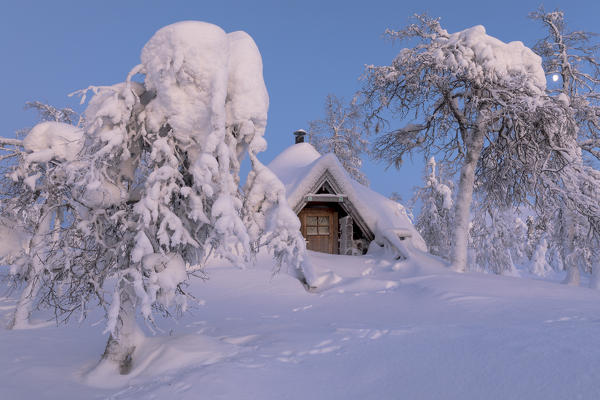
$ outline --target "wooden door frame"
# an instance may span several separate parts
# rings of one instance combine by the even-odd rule
[[[302,209],[298,215],[301,222],[301,232],[306,241],[310,241],[306,231],[306,216],[323,216],[330,216],[329,231],[329,254],[339,254],[338,237],[338,231],[339,227],[338,216],[338,212],[332,207],[326,206],[322,208],[315,208],[307,206]]]

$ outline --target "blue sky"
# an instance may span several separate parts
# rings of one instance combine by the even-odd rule
[[[201,20],[217,24],[227,31],[244,30],[254,38],[262,54],[265,78],[271,101],[266,137],[270,148],[260,157],[267,163],[292,142],[292,132],[299,128],[306,128],[308,121],[322,117],[324,99],[329,92],[349,99],[361,84],[359,80],[365,64],[388,64],[401,48],[382,39],[385,28],[398,29],[405,25],[412,14],[425,12],[442,18],[442,24],[450,33],[480,24],[485,26],[489,34],[505,41],[520,40],[530,46],[545,33],[542,28],[525,16],[541,3],[527,0],[485,1],[382,1],[378,0],[314,1],[127,1],[3,1],[0,6],[0,108],[3,122],[3,135],[10,136],[15,130],[35,124],[35,113],[22,109],[25,101],[38,100],[62,107],[69,106],[81,111],[76,100],[68,98],[66,94],[89,85],[113,84],[124,80],[130,68],[139,63],[140,49],[159,27],[183,20]],[[374,189],[386,195],[396,190],[406,199],[410,198],[414,186],[420,183],[422,162],[419,156],[398,171],[366,160],[365,170]],[[570,28],[599,32],[600,1],[544,1],[547,11],[559,7],[565,11]]]

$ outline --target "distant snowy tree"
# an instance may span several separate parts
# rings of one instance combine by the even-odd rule
[[[44,265],[52,253],[57,254],[62,252],[62,242],[58,239],[66,211],[62,199],[65,195],[59,172],[61,163],[72,159],[82,146],[82,131],[71,124],[79,122],[77,114],[70,108],[60,109],[37,101],[26,103],[26,108],[37,110],[42,122],[33,128],[20,131],[17,135],[26,135],[25,140],[13,139],[0,139],[13,146],[9,148],[3,147],[8,164],[3,164],[3,175],[11,179],[2,179],[1,183],[3,190],[0,206],[2,217],[0,224],[18,232],[20,245],[16,246],[4,260],[11,265],[11,275],[16,283],[22,281],[24,286],[9,327],[17,329],[29,327],[29,317],[33,309],[37,294],[48,275]]]
[[[594,238],[589,231],[590,227],[586,218],[565,207],[553,213],[548,213],[551,217],[547,225],[548,233],[543,237],[547,238],[550,254],[549,258],[555,269],[559,271],[566,270],[567,274],[563,283],[574,285],[580,285],[580,272],[592,273],[592,266],[596,258],[598,249],[594,245]]]
[[[254,41],[244,32],[225,33],[220,27],[206,23],[189,21],[171,25],[159,30],[142,49],[141,64],[132,69],[124,83],[106,87],[90,87],[80,92],[83,102],[90,90],[93,94],[84,115],[84,123],[81,129],[59,122],[44,122],[33,128],[22,142],[24,150],[10,177],[20,188],[21,203],[8,199],[1,209],[25,224],[31,237],[25,263],[12,263],[11,273],[37,285],[24,294],[29,301],[50,306],[58,316],[67,318],[76,311],[84,318],[93,299],[105,308],[109,338],[100,368],[117,368],[124,374],[131,368],[137,343],[144,338],[136,323],[136,314],[140,312],[151,329],[155,310],[168,314],[173,307],[184,312],[186,308],[185,283],[189,275],[200,272],[209,256],[218,256],[239,264],[247,262],[261,246],[267,247],[281,263],[291,266],[302,281],[312,287],[310,266],[304,257],[305,245],[299,238],[299,221],[282,196],[281,183],[261,165],[255,155],[267,147],[263,137],[267,119],[268,97],[262,74],[262,60]],[[246,153],[250,154],[253,167],[244,198],[238,187],[240,163]],[[144,83],[137,83],[130,79],[137,74],[144,75]]]
[[[530,262],[529,268],[529,272],[536,275],[541,277],[546,276],[548,272],[552,270],[552,269],[547,260],[547,256],[548,246],[547,242],[546,237],[542,237],[538,243],[535,249]]]
[[[326,98],[325,105],[325,119],[310,121],[308,134],[309,140],[320,153],[334,153],[348,173],[357,181],[368,186],[368,180],[365,174],[361,172],[362,162],[361,155],[366,152],[368,143],[362,136],[363,130],[362,123],[362,110],[354,99],[348,106],[341,99],[330,93]]]
[[[442,178],[443,174],[440,173],[433,155],[429,160],[426,166],[425,181],[425,186],[417,189],[412,201],[414,203],[421,203],[421,209],[415,221],[415,226],[427,244],[430,253],[449,260],[451,252],[451,235],[453,223],[453,203],[452,182],[443,182]]]
[[[527,242],[527,225],[509,209],[502,210],[475,202],[470,231],[472,251],[475,259],[475,269],[492,272],[496,274],[509,275],[518,275],[516,266],[528,264],[528,258],[525,250]]]
[[[551,167],[556,173],[543,182],[549,183],[561,174],[559,167],[570,162],[562,150],[560,139],[576,131],[570,111],[563,102],[546,94],[546,81],[540,58],[520,42],[505,43],[487,35],[482,25],[451,34],[443,29],[438,20],[423,16],[416,16],[417,22],[400,31],[387,30],[387,35],[393,39],[410,40],[416,43],[414,47],[402,49],[390,66],[368,66],[365,75],[366,83],[362,92],[367,115],[367,123],[372,131],[379,132],[389,124],[389,115],[402,119],[411,116],[417,121],[379,135],[374,147],[374,156],[399,166],[406,155],[420,149],[428,156],[441,152],[445,160],[459,162],[460,176],[454,208],[453,248],[451,260],[455,270],[462,271],[466,270],[471,204],[475,183],[490,193],[489,201],[507,205],[525,202],[548,164],[539,161],[550,157],[558,168]]]
[[[547,187],[553,194],[559,192],[550,206],[542,202],[539,211],[551,222],[552,234],[547,237],[551,247],[555,248],[562,259],[561,262],[568,271],[566,283],[579,284],[579,269],[589,270],[591,266],[591,259],[600,257],[598,250],[600,242],[598,211],[598,204],[600,200],[600,172],[595,167],[600,159],[600,92],[598,88],[600,81],[600,62],[598,58],[599,44],[592,42],[596,34],[583,31],[571,31],[567,30],[563,12],[559,10],[548,12],[541,8],[530,14],[531,18],[542,23],[548,31],[548,35],[539,41],[533,49],[542,57],[544,68],[547,74],[559,79],[551,91],[569,108],[577,124],[577,134],[572,136],[562,151],[569,154],[569,162],[565,174],[571,175],[569,181],[558,187]]]

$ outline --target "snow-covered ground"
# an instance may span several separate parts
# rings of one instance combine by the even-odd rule
[[[589,289],[562,285],[555,282],[472,273],[456,274],[433,261],[417,260],[409,265],[371,256],[360,257],[338,256],[310,253],[321,280],[321,290],[309,294],[296,280],[284,273],[273,276],[269,260],[261,260],[258,267],[243,270],[215,263],[207,269],[209,281],[196,280],[190,288],[204,303],[176,321],[166,319],[158,322],[164,332],[145,341],[137,351],[132,373],[125,377],[96,371],[94,377],[87,373],[97,362],[106,345],[101,326],[94,326],[100,315],[90,317],[83,323],[72,322],[67,326],[47,326],[36,329],[11,331],[0,328],[0,399],[10,399],[449,399],[598,399],[600,394],[600,293]],[[16,300],[3,291],[0,300],[1,319],[6,323]]]

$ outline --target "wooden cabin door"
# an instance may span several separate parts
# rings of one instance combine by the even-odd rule
[[[325,253],[338,254],[337,232],[338,228],[337,213],[333,208],[309,208],[307,207],[300,212],[299,217],[301,221],[301,227],[303,235],[307,241],[307,249]]]

